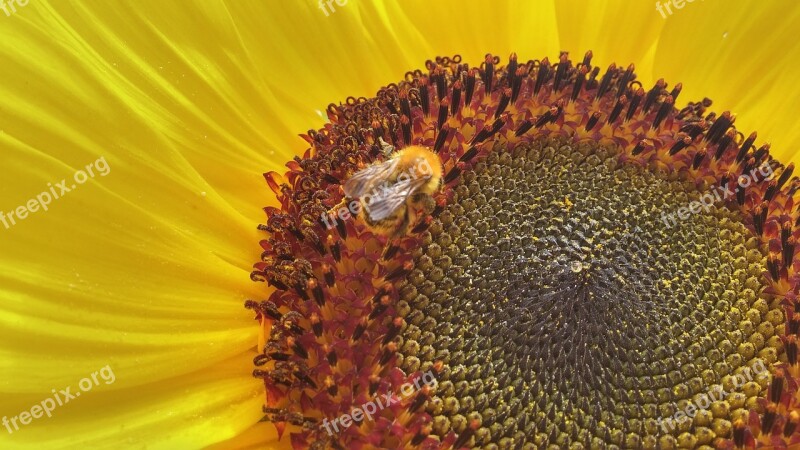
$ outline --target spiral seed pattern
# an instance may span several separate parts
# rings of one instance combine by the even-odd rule
[[[759,362],[775,362],[780,344],[774,328],[784,322],[782,311],[762,295],[765,257],[737,214],[726,208],[712,208],[676,222],[662,221],[662,212],[673,212],[699,197],[693,186],[629,165],[621,165],[612,151],[592,144],[572,146],[551,140],[491,152],[454,190],[454,201],[433,221],[414,257],[416,267],[400,291],[407,325],[400,350],[406,372],[421,370],[439,360],[445,363],[438,390],[428,405],[436,434],[461,433],[475,420],[480,424],[469,444],[481,448],[694,448],[730,434],[733,421],[757,406],[754,400],[768,384],[768,377],[754,378],[745,386],[735,386],[732,376]],[[658,420],[672,417],[700,395],[721,388],[730,393],[690,420],[667,426]]]

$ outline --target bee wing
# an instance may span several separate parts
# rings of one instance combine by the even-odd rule
[[[397,158],[393,158],[383,162],[371,165],[361,170],[356,173],[346,181],[343,187],[344,193],[347,198],[359,198],[373,190],[379,184],[383,182],[390,177],[399,162]]]
[[[414,178],[402,181],[382,190],[380,196],[365,206],[367,208],[369,216],[373,221],[379,221],[388,217],[405,203],[409,196],[413,194],[430,179],[430,176]]]

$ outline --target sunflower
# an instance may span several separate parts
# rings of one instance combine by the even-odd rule
[[[5,171],[0,189],[2,285],[3,448],[303,448],[325,442],[347,448],[465,446],[639,446],[702,446],[786,446],[797,441],[795,271],[792,160],[800,142],[793,116],[800,94],[790,70],[800,51],[793,34],[800,20],[800,8],[787,0],[735,8],[720,1],[686,2],[663,17],[652,4],[538,2],[340,2],[54,3],[5,1],[0,11],[3,101],[0,140]],[[294,198],[332,207],[341,199],[340,182],[383,157],[378,137],[399,148],[411,142],[437,149],[445,171],[435,210],[396,242],[368,232],[358,218],[335,230],[300,221]],[[707,211],[669,225],[644,217],[689,204],[726,177],[730,188],[743,167],[756,169],[768,161],[775,175]],[[329,436],[321,425],[429,373],[437,378],[384,409],[379,416]],[[646,419],[672,418],[715,385],[730,395],[661,434]],[[761,362],[769,374],[731,390],[737,375]],[[618,230],[612,234],[590,234],[604,217]],[[505,236],[529,236],[524,245]],[[579,234],[592,242],[573,246]],[[335,151],[334,137],[348,144]]]

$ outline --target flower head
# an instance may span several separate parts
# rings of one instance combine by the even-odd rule
[[[638,81],[633,67],[594,67],[591,52],[575,62],[564,52],[553,65],[548,58],[521,63],[513,53],[506,65],[490,54],[478,68],[466,65],[459,56],[438,58],[372,98],[348,99],[347,104],[328,106],[329,125],[304,136],[311,147],[284,175],[265,174],[282,207],[267,209],[265,251],[252,276],[277,288],[268,301],[247,303],[267,329],[268,338],[254,374],[266,381],[268,420],[301,426],[291,437],[295,446],[326,445],[341,448],[419,446],[522,448],[621,447],[670,448],[703,445],[740,445],[755,440],[790,443],[795,439],[793,383],[784,383],[787,372],[797,373],[796,345],[783,325],[796,311],[794,195],[800,182],[755,139],[736,131],[734,114],[710,112],[710,99],[675,107],[682,88],[660,80],[647,88]],[[408,235],[392,240],[376,234],[356,217],[337,217],[335,230],[317,220],[344,198],[341,185],[363,167],[384,159],[380,144],[384,139],[397,147],[426,146],[439,156],[445,173],[434,211],[411,226]],[[322,425],[377,395],[390,394],[425,370],[435,373],[439,383],[389,407],[372,421],[364,420],[333,433]],[[709,402],[700,412],[679,413],[703,398]]]

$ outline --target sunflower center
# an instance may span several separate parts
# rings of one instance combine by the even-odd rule
[[[575,448],[600,446],[647,447],[703,444],[730,433],[732,420],[743,417],[767,381],[753,376],[753,367],[775,359],[775,349],[766,344],[784,318],[763,299],[765,258],[739,215],[723,207],[694,208],[689,214],[673,214],[700,198],[695,187],[631,165],[621,165],[614,151],[594,144],[567,145],[560,141],[538,141],[492,152],[455,186],[453,200],[432,223],[415,255],[416,268],[400,291],[407,323],[400,352],[404,370],[414,371],[440,360],[445,365],[435,397],[428,405],[436,435],[445,436],[451,429],[461,434],[470,423],[479,422],[473,445],[491,448],[516,448],[522,441],[531,448]],[[706,409],[684,421],[672,419],[702,395],[717,391],[726,395],[712,396]]]

